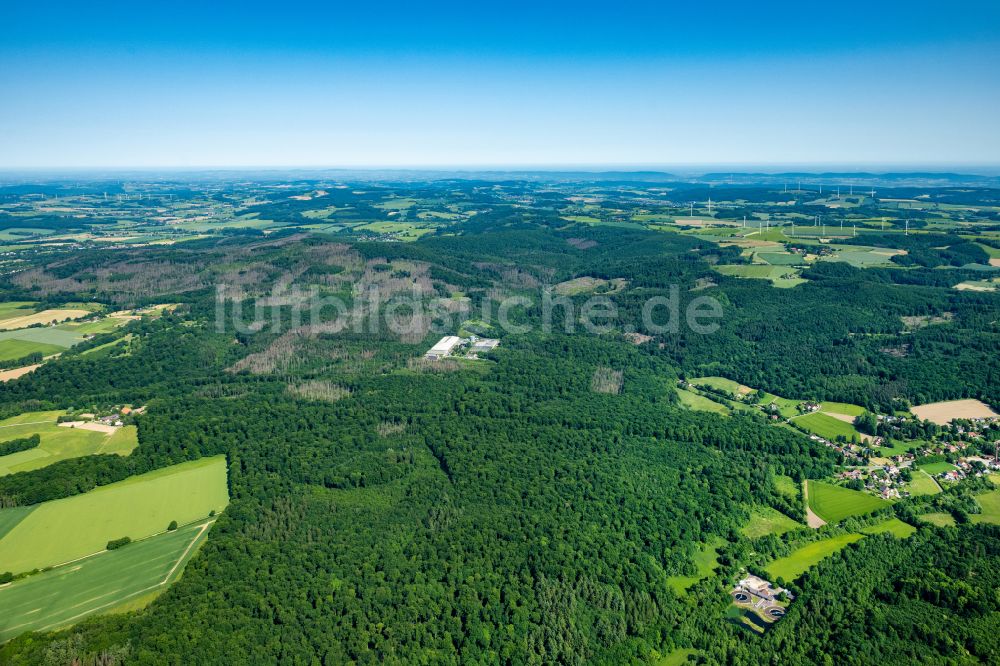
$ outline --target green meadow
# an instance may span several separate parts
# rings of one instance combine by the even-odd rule
[[[793,419],[794,424],[807,431],[829,440],[834,440],[837,436],[842,436],[849,440],[854,436],[860,437],[860,433],[856,430],[852,424],[821,412],[813,412]]]
[[[676,391],[682,405],[694,410],[713,412],[722,415],[728,415],[731,411],[724,405],[699,394],[683,389],[677,388]]]
[[[808,498],[809,506],[820,518],[829,523],[837,523],[849,517],[870,513],[889,505],[886,501],[863,492],[853,490],[813,480],[808,480]]]
[[[138,444],[136,426],[124,426],[112,434],[83,429],[58,426],[55,421],[62,411],[30,412],[0,421],[0,442],[29,437],[36,433],[40,435],[40,442],[38,447],[0,457],[0,476],[41,468],[62,460],[96,454],[108,454],[129,455]]]
[[[766,567],[767,573],[774,579],[781,577],[787,581],[795,580],[803,573],[826,557],[863,538],[862,534],[845,534],[810,543],[799,548],[789,555],[775,560]]]
[[[916,532],[916,528],[894,517],[868,527],[862,528],[861,532],[867,535],[883,534],[887,533],[899,538],[905,538]]]
[[[928,495],[936,494],[941,492],[941,488],[934,479],[929,476],[925,471],[919,469],[914,471],[911,481],[908,486],[909,491],[913,496]]]
[[[0,643],[28,631],[46,631],[66,626],[95,613],[112,612],[124,605],[131,609],[149,602],[180,575],[184,567],[205,540],[212,521],[204,521],[136,542],[117,550],[104,552],[0,587]]]
[[[918,466],[918,470],[925,472],[930,475],[934,475],[957,469],[954,465],[945,461],[938,462],[923,464]]]
[[[82,341],[85,332],[66,330],[60,327],[35,327],[4,331],[0,331],[0,361],[14,360],[36,352],[46,356],[60,352]]]
[[[995,490],[984,493],[975,496],[975,499],[982,509],[981,513],[970,516],[973,523],[981,523],[1000,524],[1000,491]]]
[[[920,514],[919,517],[923,520],[939,527],[948,527],[955,526],[955,521],[952,515],[948,513],[938,512],[931,512],[933,513]]]
[[[103,551],[108,541],[127,536],[135,540],[163,532],[172,520],[184,524],[206,517],[212,510],[221,511],[228,503],[225,456],[216,456],[179,464],[97,488],[87,493],[43,503],[16,523],[0,541],[0,570],[18,573],[60,564]]]
[[[751,510],[750,521],[739,531],[748,538],[757,538],[771,534],[779,536],[793,530],[805,527],[803,524],[799,523],[771,507],[755,507]]]
[[[693,559],[697,570],[694,576],[670,576],[666,582],[680,595],[696,583],[710,575],[719,566],[718,559],[717,545],[707,544],[697,544]]]

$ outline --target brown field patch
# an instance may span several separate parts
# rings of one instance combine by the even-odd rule
[[[0,382],[7,382],[29,373],[41,366],[41,364],[34,364],[31,365],[0,371]]]
[[[60,323],[68,319],[78,319],[92,314],[90,311],[78,309],[48,309],[40,312],[11,318],[0,321],[0,330],[11,330],[25,328],[37,324],[49,324],[55,321]]]
[[[922,405],[911,408],[911,412],[920,419],[930,421],[939,425],[945,425],[956,419],[993,418],[1000,416],[984,403],[976,399],[962,399],[964,400],[944,401]]]

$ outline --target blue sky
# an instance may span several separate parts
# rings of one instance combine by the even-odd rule
[[[799,2],[631,3],[307,3],[203,2],[163,3],[4,3],[0,52],[0,167],[173,166],[624,166],[724,164],[979,165],[1000,163],[1000,2],[845,2],[835,5]]]

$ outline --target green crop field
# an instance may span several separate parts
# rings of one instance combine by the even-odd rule
[[[862,532],[869,535],[889,533],[898,538],[905,538],[916,532],[916,528],[896,518],[890,518],[890,519],[862,529]]]
[[[770,265],[778,265],[782,266],[795,265],[803,265],[806,263],[803,257],[799,254],[775,252],[757,252],[756,257]]]
[[[838,436],[843,436],[849,440],[854,436],[860,437],[860,433],[856,430],[852,424],[820,412],[813,412],[793,419],[794,424],[807,431],[829,440],[833,440]]]
[[[103,551],[108,541],[127,536],[136,540],[164,531],[172,519],[182,524],[206,517],[210,511],[223,509],[228,503],[225,456],[215,456],[172,466],[134,477],[75,496],[43,503],[14,526],[0,542],[0,571],[22,572],[59,564]]]
[[[204,541],[213,520],[185,526],[175,531],[155,536],[113,551],[107,551],[79,561],[22,579],[0,589],[0,641],[5,641],[27,631],[45,631],[68,625],[95,613],[113,611],[124,604],[147,602],[178,578],[186,564]]]
[[[0,302],[0,321],[16,317],[24,316],[35,312],[36,308],[32,307],[37,303],[30,301],[10,301],[6,302]]]
[[[923,464],[918,466],[918,469],[927,473],[927,474],[934,475],[957,469],[954,465],[945,461],[938,462]]]
[[[908,487],[909,491],[913,496],[930,495],[940,493],[941,489],[935,480],[922,470],[914,470],[913,477]]]
[[[827,522],[832,523],[840,522],[848,517],[870,513],[889,505],[886,501],[863,492],[852,490],[813,480],[808,480],[808,500],[810,508],[821,518]]]
[[[65,350],[65,347],[37,342],[7,339],[8,340],[0,340],[0,361],[5,361],[19,359],[37,352],[44,356],[48,356]]]
[[[863,407],[848,403],[825,401],[820,404],[820,412],[841,414],[856,417],[864,414],[865,410]]]
[[[749,523],[740,530],[743,535],[749,538],[756,538],[770,534],[781,535],[792,530],[806,527],[771,507],[754,507],[751,511]]]
[[[894,265],[891,261],[891,255],[885,252],[879,252],[868,250],[843,250],[837,252],[833,255],[823,258],[824,260],[845,262],[857,268],[864,268],[874,266]]]
[[[773,561],[765,568],[773,580],[780,577],[788,581],[794,580],[811,567],[830,555],[840,550],[848,545],[861,539],[864,535],[856,534],[846,534],[811,543],[801,547],[788,556]]]
[[[0,421],[0,442],[29,437],[36,433],[40,435],[40,442],[38,447],[0,457],[0,476],[41,468],[62,460],[96,454],[109,454],[128,455],[138,444],[136,426],[123,426],[112,434],[77,428],[61,427],[56,424],[56,418],[63,412],[59,411],[43,412],[30,412]]]

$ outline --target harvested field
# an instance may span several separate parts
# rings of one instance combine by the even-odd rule
[[[118,429],[118,427],[97,422],[71,421],[57,424],[61,427],[67,427],[109,434],[115,433]]]
[[[68,319],[76,319],[91,315],[91,311],[78,309],[49,309],[39,312],[26,315],[13,317],[8,319],[0,320],[0,330],[11,330],[25,328],[37,324],[49,324],[53,322],[62,322]]]
[[[912,407],[911,412],[920,419],[930,421],[939,425],[945,425],[956,419],[993,418],[1000,416],[984,403],[975,399],[958,400],[938,402]]]
[[[20,377],[33,371],[42,365],[40,364],[32,364],[34,365],[23,366],[23,367],[0,371],[0,382],[6,382]]]

